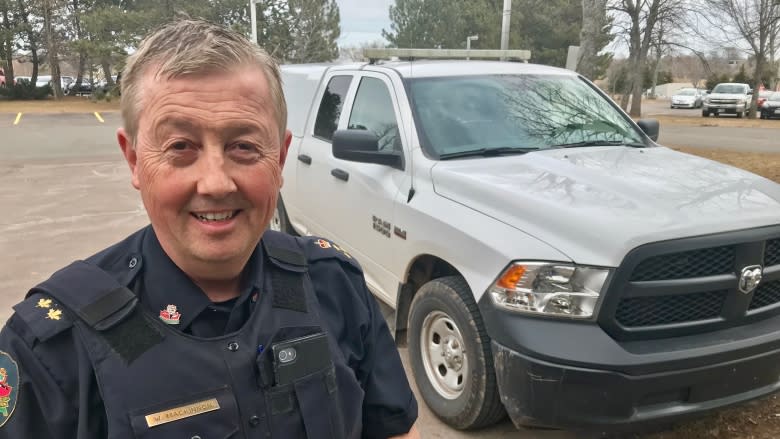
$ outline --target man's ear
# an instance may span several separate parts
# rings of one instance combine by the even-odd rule
[[[133,144],[133,140],[128,135],[124,128],[119,128],[117,131],[117,139],[121,150],[131,171],[131,181],[134,188],[140,189],[137,169],[137,152]]]
[[[283,142],[280,148],[280,156],[279,158],[280,168],[283,168],[285,163],[289,147],[291,143],[292,138],[292,134],[290,130],[286,130],[284,136]]]

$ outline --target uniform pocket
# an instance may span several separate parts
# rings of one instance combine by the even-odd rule
[[[232,392],[227,386],[216,390],[178,398],[131,412],[130,419],[135,438],[140,439],[186,438],[199,437],[206,439],[228,439],[238,437],[240,419],[236,401]]]
[[[289,437],[298,437],[312,439],[341,439],[345,437],[343,416],[338,395],[338,387],[334,368],[332,364],[327,368],[300,378],[289,384],[270,388],[267,394],[267,400],[272,427],[272,432],[283,436],[288,432],[296,432]]]

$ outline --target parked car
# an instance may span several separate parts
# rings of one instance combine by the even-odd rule
[[[6,82],[5,73],[3,68],[0,68],[0,87],[4,87],[6,86]]]
[[[700,108],[703,104],[703,100],[705,94],[703,90],[692,88],[682,88],[672,96],[670,106],[672,109],[677,108]]]
[[[489,425],[508,413],[515,424],[599,429],[642,422],[669,421],[761,397],[780,388],[780,185],[746,171],[660,146],[657,120],[632,120],[594,84],[568,70],[523,63],[454,60],[335,65],[284,65],[283,86],[289,109],[288,126],[293,136],[283,173],[285,181],[271,227],[291,233],[324,237],[361,264],[369,290],[396,312],[390,319],[398,343],[407,344],[412,372],[422,399],[437,416],[459,430]],[[374,50],[368,58],[406,57],[399,50]]]
[[[75,80],[75,78],[71,76],[61,76],[60,79],[61,84],[61,88],[63,92],[64,93]]]
[[[760,109],[769,96],[774,93],[773,91],[769,90],[763,90],[759,92],[757,99],[757,108]]]
[[[16,85],[23,84],[30,84],[32,78],[29,76],[15,76],[14,81]]]
[[[38,75],[36,83],[36,87],[44,87],[48,85],[51,86],[51,82],[52,78],[50,75]]]
[[[780,92],[772,92],[766,99],[762,104],[760,108],[760,119],[780,118]]]
[[[752,91],[749,85],[744,83],[720,83],[715,86],[712,91],[704,100],[702,111],[702,116],[707,117],[711,114],[718,116],[722,114],[735,114],[739,119],[750,113],[750,102],[752,98]]]
[[[80,82],[71,82],[65,92],[65,94],[77,96],[82,95],[89,95],[93,92],[93,88],[89,81],[83,78]]]

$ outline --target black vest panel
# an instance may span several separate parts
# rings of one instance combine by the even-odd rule
[[[294,239],[283,235],[266,233],[263,241],[268,259],[264,285],[250,318],[238,332],[214,338],[200,338],[185,334],[164,323],[139,306],[136,296],[97,266],[77,261],[33,290],[52,296],[64,306],[74,318],[74,329],[88,350],[107,414],[109,438],[191,438],[212,439],[241,438],[356,438],[361,436],[363,390],[333,337],[329,335],[319,339],[321,350],[309,351],[300,346],[294,368],[292,378],[280,383],[277,368],[286,366],[276,358],[286,354],[274,351],[282,342],[323,332],[316,298],[302,253]],[[315,359],[310,352],[319,352]]]

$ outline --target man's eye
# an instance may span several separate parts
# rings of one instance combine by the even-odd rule
[[[170,148],[174,150],[182,151],[187,149],[189,145],[188,144],[188,143],[183,141],[179,141],[172,144],[171,144]]]
[[[233,146],[237,149],[243,151],[253,151],[256,149],[254,145],[247,143],[237,143]]]

